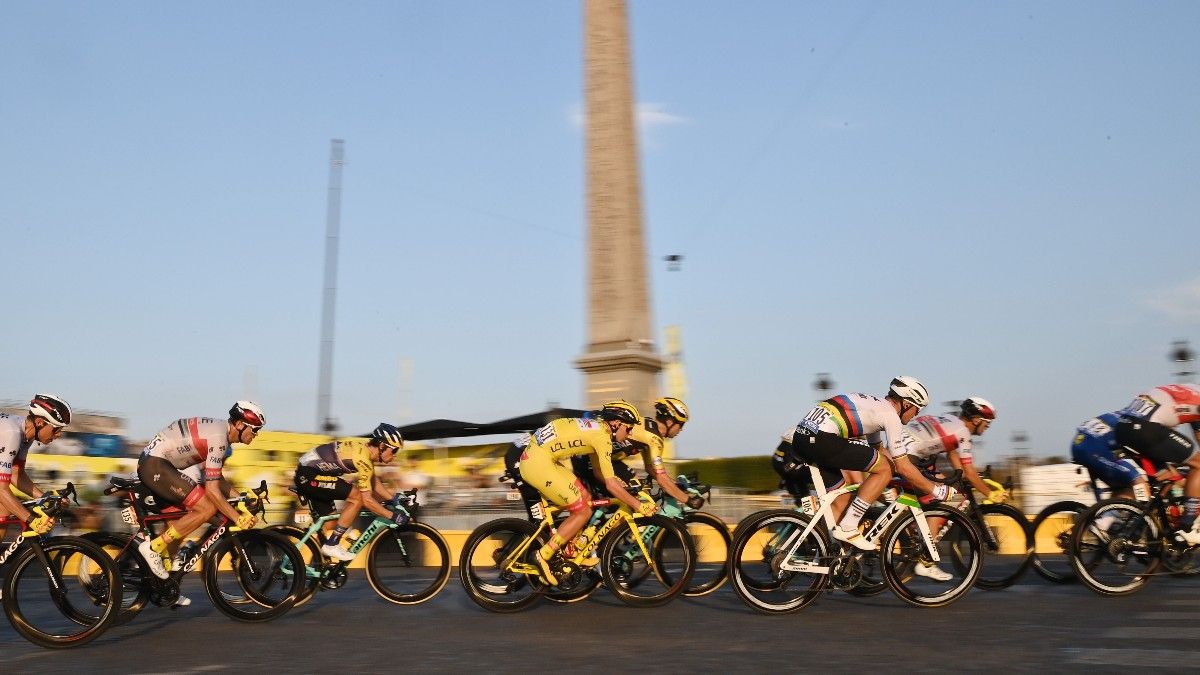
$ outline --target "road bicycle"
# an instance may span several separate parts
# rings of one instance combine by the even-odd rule
[[[444,588],[451,574],[451,560],[449,546],[443,535],[430,525],[416,521],[417,493],[416,489],[398,493],[391,506],[405,512],[411,520],[404,526],[366,510],[359,515],[373,518],[349,548],[349,552],[356,555],[366,550],[366,576],[372,588],[387,601],[403,605],[415,605],[429,600]],[[304,604],[319,590],[334,590],[343,587],[348,579],[349,562],[329,559],[321,551],[323,524],[339,519],[336,513],[316,519],[306,530],[292,525],[273,525],[265,529],[287,537],[297,545],[305,561],[304,572],[305,584],[297,604]],[[307,505],[309,500],[298,494],[301,505]]]
[[[1000,590],[1012,586],[1023,576],[1033,563],[1035,543],[1033,528],[1022,511],[1009,504],[984,502],[977,500],[969,483],[960,475],[958,479],[950,483],[963,497],[954,507],[968,516],[980,535],[984,555],[979,576],[974,585],[984,590]],[[1011,492],[1012,488],[1011,477],[1004,485],[988,478],[986,469],[982,478],[991,488]]]
[[[1169,465],[1164,473],[1160,473],[1147,502],[1118,498],[1104,500],[1086,509],[1072,533],[1069,552],[1073,570],[1081,582],[1100,595],[1121,596],[1137,592],[1154,576],[1185,576],[1200,573],[1200,546],[1193,546],[1175,538],[1174,533],[1179,528],[1186,500],[1182,487],[1186,477]]]
[[[526,608],[545,597],[568,603],[587,597],[602,581],[619,600],[633,606],[660,606],[686,590],[696,567],[696,553],[690,536],[679,522],[662,515],[643,517],[618,500],[594,499],[589,502],[597,513],[571,544],[555,572],[557,584],[547,583],[533,557],[554,532],[556,518],[563,510],[542,498],[530,507],[536,523],[514,517],[492,520],[476,528],[464,543],[459,562],[460,578],[471,600],[493,612],[515,612]],[[588,569],[599,567],[599,580]],[[651,499],[645,492],[638,492],[639,499]],[[501,480],[512,480],[507,473]]]
[[[39,535],[27,527],[19,518],[11,517],[0,518],[0,531],[16,525],[18,535],[0,549],[0,590],[5,614],[17,632],[32,643],[49,648],[63,648],[83,645],[98,637],[116,620],[120,608],[122,587],[116,565],[101,548],[79,537]],[[34,515],[56,517],[65,512],[75,495],[75,485],[68,483],[66,488],[23,503]]]
[[[878,545],[878,551],[866,552],[832,538],[834,500],[858,489],[857,485],[845,486],[828,493],[817,467],[809,465],[816,493],[806,504],[814,509],[811,515],[792,509],[776,509],[753,514],[737,527],[730,553],[729,576],[735,592],[752,608],[767,613],[795,613],[815,600],[828,587],[851,590],[868,578],[866,572],[876,558],[885,584],[906,603],[922,607],[944,607],[969,592],[982,568],[979,534],[966,515],[945,505],[923,509],[915,496],[902,492],[865,530],[866,541]],[[944,560],[950,561],[951,578],[941,582],[914,573],[915,566],[936,564]],[[936,531],[931,531],[927,521],[934,518],[942,520]]]
[[[219,512],[196,543],[186,542],[181,548],[181,558],[165,579],[156,578],[137,548],[144,539],[158,536],[172,522],[187,512],[176,505],[163,506],[139,479],[113,476],[105,495],[122,493],[122,520],[134,528],[133,533],[94,532],[82,536],[105,549],[116,560],[124,588],[122,605],[117,624],[129,621],[150,604],[174,608],[180,596],[180,584],[186,575],[199,567],[206,593],[215,607],[229,617],[245,622],[261,622],[278,618],[291,609],[303,590],[304,577],[289,571],[303,568],[303,559],[291,541],[279,534],[262,529],[241,530]],[[267,486],[264,480],[260,486],[228,501],[242,513],[261,515],[268,500]]]

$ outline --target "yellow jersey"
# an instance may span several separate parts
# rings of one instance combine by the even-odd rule
[[[316,447],[299,458],[299,466],[317,469],[322,475],[341,476],[348,474],[356,474],[355,485],[361,491],[368,491],[372,489],[374,466],[369,453],[369,446],[366,441],[346,439],[329,443]]]
[[[606,479],[615,477],[612,465],[612,457],[613,447],[611,433],[607,425],[596,420],[579,418],[560,418],[541,427],[532,434],[530,449],[537,448],[547,453],[550,459],[556,463],[573,456],[591,454],[595,456],[595,464]]]
[[[612,455],[613,459],[624,460],[640,453],[645,464],[645,470],[650,474],[664,469],[663,454],[665,439],[660,435],[655,421],[645,417],[643,426],[634,426],[625,443],[615,446]]]

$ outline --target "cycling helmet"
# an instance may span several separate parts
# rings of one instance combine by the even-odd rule
[[[995,411],[995,407],[988,401],[982,397],[972,396],[962,401],[960,405],[961,413],[964,418],[979,416],[989,420],[994,420],[996,416]]]
[[[29,404],[29,414],[44,419],[53,427],[62,428],[70,424],[72,417],[72,411],[69,405],[61,398],[53,394],[36,394]]]
[[[390,446],[394,448],[398,451],[403,448],[403,438],[401,432],[396,426],[386,423],[380,423],[373,431],[371,435],[373,439]]]
[[[233,405],[229,411],[229,422],[243,421],[255,428],[260,428],[265,425],[265,415],[261,407],[253,402],[245,400],[239,400]]]
[[[606,421],[619,421],[631,425],[639,425],[641,422],[641,416],[634,405],[624,400],[616,400],[604,403],[599,413],[600,418]]]
[[[689,416],[689,412],[687,407],[682,400],[672,397],[665,397],[657,399],[654,403],[654,407],[657,419],[672,419],[681,424],[687,423]]]
[[[929,404],[929,395],[924,385],[915,378],[908,376],[897,376],[891,381],[889,395],[901,400],[910,402],[918,407],[923,407]]]

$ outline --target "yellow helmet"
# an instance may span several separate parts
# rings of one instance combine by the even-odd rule
[[[641,424],[641,416],[636,407],[627,401],[623,400],[615,400],[604,403],[599,412],[599,416],[606,421],[617,421],[636,426]]]
[[[656,417],[660,419],[672,419],[681,424],[687,423],[689,416],[689,412],[687,407],[682,400],[672,397],[665,397],[657,399],[654,403]]]

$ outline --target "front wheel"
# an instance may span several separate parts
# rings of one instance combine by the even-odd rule
[[[386,600],[400,605],[414,605],[428,600],[441,591],[448,581],[451,571],[449,545],[438,530],[424,523],[412,522],[408,526],[389,529],[379,534],[371,544],[366,566],[367,578],[373,589]]]
[[[535,526],[525,520],[514,518],[502,518],[485,523],[474,530],[463,545],[459,562],[460,580],[469,597],[478,605],[490,611],[504,613],[520,611],[532,605],[542,597],[541,584],[536,574],[536,563],[532,562],[531,556],[536,554],[542,542],[530,541],[536,530]]]
[[[297,547],[306,566],[303,572],[305,579],[295,606],[299,607],[307,603],[315,594],[319,587],[320,580],[317,571],[321,569],[324,562],[320,547],[316,540],[318,534],[304,540],[304,545],[300,544],[307,531],[293,525],[279,524],[264,528],[265,531],[274,532],[286,537]],[[292,571],[287,567],[288,563],[284,561],[283,573],[289,573]]]
[[[1029,522],[1021,511],[1008,504],[985,504],[978,507],[983,527],[979,530],[985,554],[976,586],[985,590],[1000,590],[1010,587],[1020,579],[1032,564],[1034,545],[1033,532]]]
[[[1094,591],[1102,595],[1118,596],[1130,594],[1139,590],[1160,565],[1161,529],[1155,518],[1148,515],[1137,502],[1125,499],[1109,499],[1096,504],[1083,513],[1072,535],[1070,552],[1073,570],[1081,581]]]
[[[49,648],[66,648],[86,644],[100,635],[112,624],[120,613],[122,584],[115,562],[104,550],[92,543],[76,537],[53,537],[40,542],[31,540],[7,563],[2,582],[3,604],[5,612],[15,630],[32,643]],[[38,555],[39,548],[46,558]]]
[[[950,604],[967,593],[974,584],[980,572],[982,559],[979,534],[966,515],[952,508],[931,508],[923,511],[939,561],[935,561],[917,523],[922,514],[909,512],[884,533],[880,547],[884,577],[896,595],[909,604],[920,607],[940,607]]]
[[[695,569],[696,553],[690,537],[679,523],[665,516],[651,516],[636,519],[606,536],[600,547],[600,568],[604,582],[617,598],[629,605],[639,607],[653,607],[665,604],[684,591],[690,582]]]
[[[696,549],[696,568],[690,583],[682,594],[689,597],[700,597],[713,593],[723,585],[727,579],[727,564],[732,538],[728,527],[722,519],[712,514],[700,511],[694,511],[684,515],[684,523]]]
[[[1032,564],[1035,572],[1048,581],[1055,583],[1070,583],[1077,579],[1072,567],[1069,554],[1072,534],[1076,523],[1088,507],[1080,502],[1070,501],[1062,501],[1047,506],[1033,519],[1032,528],[1035,546]]]
[[[205,557],[203,577],[206,591],[210,600],[219,611],[237,620],[249,622],[262,622],[278,618],[291,609],[303,592],[306,581],[303,558],[291,540],[277,533],[264,530],[248,530],[231,533],[216,543]]]

